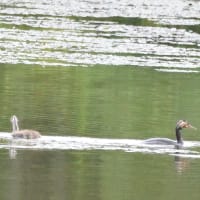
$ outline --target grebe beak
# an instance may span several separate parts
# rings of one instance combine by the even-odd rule
[[[197,130],[197,128],[193,126],[192,126],[190,123],[188,127],[193,129],[196,130]]]

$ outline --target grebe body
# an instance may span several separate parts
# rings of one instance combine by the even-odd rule
[[[181,130],[184,128],[190,128],[197,129],[194,127],[185,120],[179,120],[176,125],[175,130],[176,140],[177,141],[166,138],[151,138],[144,141],[145,144],[154,145],[172,145],[179,146],[183,145],[183,142]]]
[[[12,130],[12,134],[13,138],[18,139],[18,138],[25,139],[36,139],[41,137],[40,133],[37,131],[28,129],[20,130],[19,129],[18,123],[18,119],[14,114],[11,118]]]
[[[176,141],[168,138],[151,138],[144,141],[145,144],[154,145],[175,145],[178,143]]]

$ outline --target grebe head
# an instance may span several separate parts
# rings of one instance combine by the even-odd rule
[[[13,115],[10,120],[12,125],[12,132],[19,131],[18,120],[18,118],[14,115]]]
[[[187,128],[192,128],[196,130],[198,128],[193,127],[187,120],[179,120],[176,125],[177,130],[178,129]]]
[[[176,137],[178,145],[179,144],[183,144],[183,142],[181,134],[181,130],[184,128],[192,128],[196,130],[198,128],[193,127],[187,120],[179,120],[176,125],[176,130],[175,128],[176,133]]]

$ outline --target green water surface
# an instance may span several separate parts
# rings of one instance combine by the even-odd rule
[[[174,138],[174,124],[180,118],[186,118],[198,128],[198,119],[199,91],[198,86],[199,78],[197,74],[162,73],[146,68],[113,67],[73,68],[59,68],[53,67],[43,68],[38,66],[12,65],[1,65],[0,82],[0,111],[1,131],[11,131],[9,119],[12,114],[16,114],[20,120],[20,126],[24,128],[33,128],[39,130],[43,135],[62,136],[81,136],[105,138],[118,138],[141,139],[158,136],[163,137]],[[10,160],[8,150],[1,149],[0,154],[1,184],[0,195],[1,199],[88,199],[107,199],[111,200],[146,199],[168,199],[199,199],[199,160],[174,158],[173,156],[115,151],[65,151],[19,150],[15,159]],[[200,140],[199,131],[186,130],[184,136],[185,140]]]

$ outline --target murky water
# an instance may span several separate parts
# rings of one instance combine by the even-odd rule
[[[17,199],[21,200],[34,199],[106,199],[115,200],[144,199],[157,200],[184,199],[199,200],[199,188],[200,178],[199,174],[200,156],[199,111],[200,100],[199,85],[200,53],[200,1],[184,0],[145,0],[137,1],[119,0],[91,1],[68,0],[40,1],[1,0],[0,5],[0,130],[0,154],[1,184],[0,195],[1,199]],[[177,120],[182,118],[188,119],[198,130],[183,130],[184,148],[177,149],[172,146],[162,146],[146,145],[142,142],[149,137],[166,137],[174,140],[174,127]],[[20,120],[20,128],[32,128],[40,131],[44,137],[35,141],[12,141],[10,133],[11,127],[9,119],[15,113]]]

